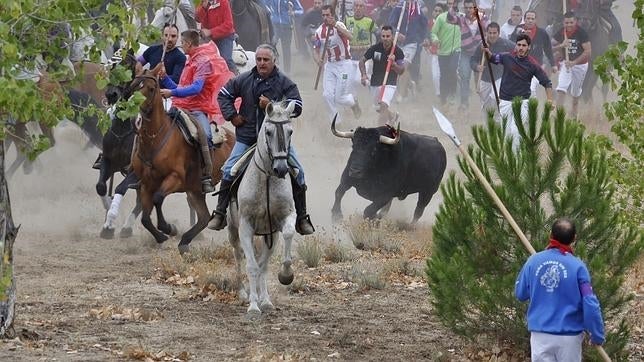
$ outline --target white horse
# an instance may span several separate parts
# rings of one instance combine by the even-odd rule
[[[280,232],[284,238],[283,260],[278,279],[284,285],[290,284],[293,280],[291,245],[295,229],[296,216],[287,160],[291,136],[293,130],[290,118],[295,106],[294,102],[269,103],[266,108],[266,115],[258,135],[256,151],[240,183],[236,198],[232,200],[229,207],[228,220],[229,240],[235,251],[238,281],[241,281],[241,256],[240,243],[246,260],[247,273],[249,281],[249,305],[246,316],[251,319],[257,319],[261,314],[274,308],[269,296],[266,278],[269,262]],[[264,235],[264,242],[258,245],[258,258],[256,258],[253,240],[255,235]],[[245,295],[244,287],[240,283],[240,298]]]
[[[162,7],[155,12],[155,16],[150,24],[157,28],[162,29],[165,24],[175,24],[177,27],[180,34],[189,29],[197,29],[197,23],[195,19],[195,8],[190,0],[180,0],[177,7],[174,0],[165,0]]]

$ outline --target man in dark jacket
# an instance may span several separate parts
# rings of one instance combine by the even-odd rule
[[[257,133],[264,119],[264,110],[270,101],[295,101],[295,107],[291,117],[298,117],[302,111],[302,100],[297,86],[276,67],[277,52],[273,46],[266,44],[261,44],[256,51],[256,66],[251,71],[243,73],[229,81],[219,92],[217,99],[224,119],[231,122],[236,128],[236,142],[228,159],[222,168],[223,174],[220,186],[218,202],[208,227],[215,230],[221,230],[227,225],[226,218],[226,212],[230,198],[230,187],[233,181],[231,173],[232,168],[248,148],[257,142]],[[303,168],[298,160],[292,145],[289,145],[289,160],[299,171],[296,179],[292,181],[294,199],[297,216],[296,231],[303,235],[311,234],[315,231],[306,210],[306,202],[305,195],[306,187]],[[236,110],[234,102],[238,96],[242,100],[239,112]]]
[[[550,37],[545,29],[537,27],[536,14],[535,10],[527,10],[524,15],[524,23],[517,26],[510,37],[510,40],[516,43],[519,35],[524,34],[529,36],[531,40],[531,49],[529,55],[534,58],[545,71],[544,64],[543,64],[545,56],[552,68],[552,73],[557,73],[557,67],[554,59]],[[539,81],[533,77],[530,87],[532,97],[536,97],[536,91]]]

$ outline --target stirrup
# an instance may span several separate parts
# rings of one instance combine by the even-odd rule
[[[212,182],[212,181],[211,177],[205,177],[201,179],[202,191],[203,194],[211,193],[215,191],[215,188]]]
[[[209,229],[214,230],[220,230],[224,229],[227,225],[227,219],[226,214],[222,212],[215,209],[212,213],[211,216],[210,220],[207,226]]]
[[[310,217],[307,213],[307,215],[301,217],[297,219],[296,224],[296,232],[300,234],[301,235],[309,235],[314,233],[315,229],[310,219]]]

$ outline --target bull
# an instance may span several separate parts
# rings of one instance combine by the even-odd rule
[[[340,183],[335,192],[335,200],[332,210],[332,221],[337,222],[342,219],[341,202],[344,195],[351,187],[355,187],[358,195],[372,202],[363,212],[363,218],[374,219],[379,211],[386,213],[394,197],[404,200],[409,194],[419,193],[418,199],[411,224],[416,223],[423,213],[425,208],[438,189],[446,167],[446,152],[441,143],[434,137],[400,131],[399,127],[391,136],[393,129],[389,127],[367,128],[358,127],[355,131],[343,132],[335,129],[335,117],[330,128],[334,136],[352,139],[352,150],[345,168],[342,174]]]

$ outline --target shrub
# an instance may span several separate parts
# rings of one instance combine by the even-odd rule
[[[319,241],[315,238],[311,238],[300,241],[297,246],[297,253],[300,258],[308,267],[313,268],[318,266],[321,259],[323,255],[323,252],[319,244]]]

